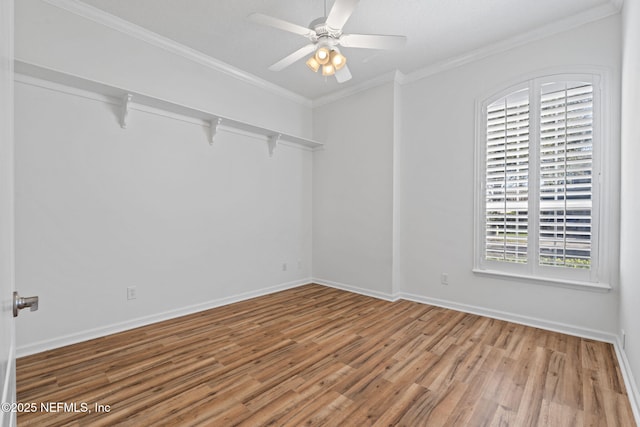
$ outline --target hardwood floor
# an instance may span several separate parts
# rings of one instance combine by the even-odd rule
[[[317,285],[309,285],[23,358],[17,360],[18,402],[37,404],[37,411],[18,414],[18,426],[90,425],[253,426],[269,425],[410,426],[635,426],[634,421],[612,345],[408,301],[388,302]],[[59,411],[46,412],[41,403]]]

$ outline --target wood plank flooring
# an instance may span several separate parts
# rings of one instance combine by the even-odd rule
[[[37,411],[18,413],[18,426],[148,426],[208,426],[319,425],[350,426],[635,426],[633,417],[612,345],[408,301],[388,302],[317,285],[308,285],[19,359],[17,363],[18,402],[38,404]],[[42,410],[40,404],[55,408],[58,412]]]

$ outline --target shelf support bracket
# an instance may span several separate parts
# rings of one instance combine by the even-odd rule
[[[222,118],[217,118],[209,121],[210,132],[209,135],[209,144],[213,146],[215,136],[218,132],[219,128],[222,123]]]
[[[281,134],[276,134],[268,137],[268,143],[269,157],[273,157],[276,147],[281,137]]]
[[[132,98],[132,94],[127,93],[122,99],[121,107],[120,124],[121,128],[126,129],[127,125],[127,117],[129,113],[129,108]]]

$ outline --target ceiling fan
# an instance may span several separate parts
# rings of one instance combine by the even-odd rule
[[[273,17],[258,13],[250,14],[249,19],[254,22],[297,34],[309,39],[310,43],[270,66],[269,69],[273,71],[279,71],[289,66],[313,52],[306,62],[307,66],[316,73],[322,67],[322,75],[327,76],[335,75],[337,81],[341,83],[350,80],[352,76],[346,64],[347,59],[339,50],[338,46],[349,48],[384,49],[389,49],[401,47],[406,43],[406,37],[397,35],[355,34],[342,34],[343,27],[355,9],[360,0],[336,0],[327,16],[326,11],[326,0],[325,1],[325,16],[315,19],[310,23],[308,28]]]

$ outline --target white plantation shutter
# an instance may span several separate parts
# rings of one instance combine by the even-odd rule
[[[533,80],[507,95],[484,104],[482,112],[484,126],[481,153],[478,163],[482,173],[477,176],[483,180],[483,190],[478,229],[479,271],[492,270],[515,274],[555,277],[564,280],[569,277],[593,281],[598,277],[591,274],[595,255],[594,178],[594,90],[594,84],[590,82],[558,78],[551,83],[549,79]]]
[[[529,106],[528,91],[524,90],[505,97],[488,106],[486,129],[487,134],[486,158],[485,251],[487,259],[514,262],[527,262],[528,207],[529,130]]]
[[[591,84],[572,82],[566,82],[561,84],[554,83],[542,85],[540,108],[541,112],[540,125],[540,187],[539,262],[543,265],[589,268],[591,256],[593,132],[593,88]]]

